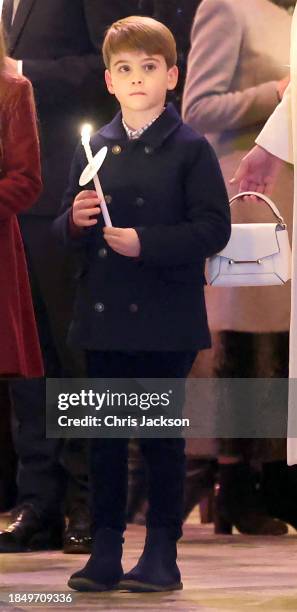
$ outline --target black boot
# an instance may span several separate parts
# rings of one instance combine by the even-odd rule
[[[82,507],[71,508],[73,509],[69,513],[67,528],[64,533],[63,540],[63,552],[67,554],[91,554],[92,542],[90,532],[90,518],[88,510]]]
[[[169,531],[165,528],[148,528],[144,549],[142,554],[136,566],[130,572],[126,573],[120,583],[119,588],[135,592],[154,592],[175,590],[179,590],[183,588],[179,569],[176,562],[177,555],[176,542],[176,538],[172,538]]]
[[[226,534],[232,534],[232,527],[235,526],[240,533],[251,535],[283,535],[287,533],[287,525],[283,522],[270,516],[267,511],[252,470],[247,463],[239,462],[234,464],[220,465],[219,474],[219,483],[216,490],[215,503],[215,533]]]
[[[123,575],[122,565],[121,564],[123,538],[121,532],[108,528],[101,528],[96,531],[92,548],[92,553],[85,567],[81,570],[72,574],[68,582],[68,586],[73,589],[80,591],[106,591],[116,588]]]
[[[263,464],[263,470],[262,483],[265,500],[269,513],[274,516],[291,525],[297,530],[297,466],[288,466],[285,461],[277,461]]]
[[[12,521],[5,530],[0,533],[0,553],[11,553],[26,552],[38,550],[43,550],[58,549],[62,547],[62,534],[63,524],[62,519],[56,517],[46,523],[45,519],[41,517],[38,511],[32,504],[27,503],[16,508],[12,513]]]

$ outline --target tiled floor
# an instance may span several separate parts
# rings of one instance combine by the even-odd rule
[[[60,552],[29,553],[14,555],[0,555],[0,572],[1,576],[0,599],[0,610],[18,611],[31,609],[40,610],[80,610],[86,612],[93,610],[124,611],[150,611],[159,612],[163,610],[191,612],[195,610],[204,612],[231,611],[241,612],[254,610],[272,612],[297,611],[297,536],[295,532],[283,537],[213,536],[212,525],[199,525],[192,516],[190,522],[185,526],[183,539],[179,547],[179,562],[183,577],[184,591],[162,594],[133,594],[118,592],[95,594],[78,594],[68,589],[66,583],[70,574],[85,563],[87,556],[65,555]],[[68,604],[45,604],[27,605],[21,602],[9,602],[9,594],[25,593],[56,593],[71,594],[72,602]],[[126,534],[124,561],[124,570],[132,567],[140,553],[144,537],[144,528],[136,526],[130,526]]]

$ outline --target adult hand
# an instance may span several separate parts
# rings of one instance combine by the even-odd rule
[[[246,191],[256,191],[265,194],[270,195],[281,167],[284,162],[258,145],[256,145],[241,161],[233,177],[230,181],[231,184],[238,185],[239,192]],[[251,199],[256,199],[253,195]]]
[[[126,228],[104,227],[103,231],[104,233],[104,237],[110,247],[116,252],[122,255],[130,257],[138,257],[141,251],[140,242],[136,231],[132,228]]]
[[[277,85],[277,93],[280,100],[282,100],[284,93],[290,81],[290,77],[288,76],[286,76],[286,77],[280,80]]]
[[[99,206],[100,202],[95,191],[88,190],[84,190],[77,195],[73,203],[72,212],[73,221],[76,226],[81,227],[87,227],[92,226],[98,223],[98,220],[91,217],[99,214],[101,210]]]

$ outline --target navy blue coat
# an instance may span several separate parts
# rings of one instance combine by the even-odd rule
[[[207,141],[183,124],[173,105],[169,104],[164,112],[144,133],[139,140],[129,141],[122,125],[120,112],[113,121],[97,132],[90,141],[94,155],[104,145],[108,145],[108,154],[100,172],[100,180],[109,205],[109,211],[113,225],[119,227],[135,227],[141,241],[141,254],[138,259],[125,257],[112,251],[103,238],[102,230],[103,222],[102,217],[97,225],[83,230],[81,238],[71,238],[69,216],[74,198],[79,191],[78,179],[86,163],[85,153],[81,145],[77,148],[71,169],[69,185],[64,199],[61,214],[55,221],[55,230],[66,245],[73,245],[80,252],[80,268],[74,314],[69,334],[71,343],[84,349],[109,350],[195,350],[210,347],[210,340],[204,298],[204,274],[205,258],[222,249],[228,241],[230,233],[230,217],[227,193],[216,157]]]

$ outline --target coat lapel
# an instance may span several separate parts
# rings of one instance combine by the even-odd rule
[[[25,24],[34,4],[37,0],[20,0],[20,1],[12,26],[10,32],[8,50],[10,55],[14,51],[16,44]]]

